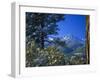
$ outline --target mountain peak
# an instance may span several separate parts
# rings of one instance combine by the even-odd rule
[[[65,35],[67,36],[62,37],[63,40],[71,40],[75,41],[84,42],[86,40],[82,38],[83,39],[81,39],[73,35],[69,34]]]
[[[74,38],[74,36],[69,34],[68,34],[62,38],[65,40],[68,40]]]

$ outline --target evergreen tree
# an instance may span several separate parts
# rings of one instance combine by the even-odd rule
[[[26,40],[27,42],[32,39],[34,39],[37,44],[37,46],[38,46],[42,49],[43,49],[45,45],[44,46],[44,42],[48,40],[48,36],[50,35],[54,35],[59,34],[56,32],[60,29],[56,26],[58,26],[57,23],[58,22],[64,20],[64,15],[62,14],[56,14],[42,13],[38,13],[26,12]]]

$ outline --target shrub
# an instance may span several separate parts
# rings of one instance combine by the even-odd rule
[[[26,67],[41,66],[47,66],[60,65],[64,65],[65,63],[63,52],[62,54],[57,48],[52,46],[47,48],[41,49],[35,46],[37,45],[33,42],[35,41],[30,41],[32,42],[27,43],[26,48]]]
[[[52,66],[56,65],[54,66],[58,65],[56,66],[63,65],[75,65],[82,64],[86,64],[86,58],[83,57],[79,55],[68,55],[63,53],[59,50],[60,49],[54,46],[50,46],[46,48],[42,49],[41,49],[38,47],[37,46],[34,41],[33,39],[32,41],[31,41],[26,44],[26,67],[30,67],[41,66]]]

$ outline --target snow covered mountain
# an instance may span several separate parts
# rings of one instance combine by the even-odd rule
[[[62,38],[61,39],[61,40],[66,42],[66,45],[70,48],[74,49],[81,46],[84,46],[85,43],[86,42],[74,36],[70,35],[67,35]]]
[[[85,45],[85,41],[83,41],[83,40],[71,35],[65,35],[67,36],[59,37],[50,37],[48,38],[48,42],[46,44],[47,48],[49,46],[55,46],[56,45],[59,49],[65,53],[73,53],[74,51],[74,53],[78,52],[76,53],[81,52],[83,53],[84,51]],[[65,45],[63,46],[60,44],[63,42],[65,42]]]

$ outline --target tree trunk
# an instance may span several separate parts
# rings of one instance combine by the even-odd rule
[[[44,25],[44,21],[42,19],[41,24],[41,29],[40,33],[41,31],[40,36],[40,48],[43,49],[44,49],[44,30],[43,32]]]
[[[41,38],[40,41],[40,48],[43,49],[44,49],[44,33],[42,31],[40,37]]]
[[[89,15],[87,15],[86,18],[86,52],[87,60],[87,64],[91,63],[90,62],[90,28],[89,30],[90,23],[89,18],[90,20]]]

